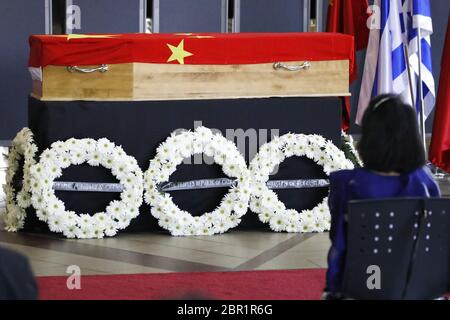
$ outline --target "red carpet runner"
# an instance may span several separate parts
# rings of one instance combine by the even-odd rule
[[[167,273],[153,274],[99,275],[87,275],[81,277],[81,290],[68,290],[66,284],[67,276],[38,277],[38,281],[40,293],[40,299],[48,300],[61,299],[99,299],[103,300],[134,299],[142,300],[147,299],[247,299],[252,300],[279,299],[288,300],[305,299],[312,300],[320,298],[324,285],[325,269],[305,269],[301,270],[240,271],[236,272]]]

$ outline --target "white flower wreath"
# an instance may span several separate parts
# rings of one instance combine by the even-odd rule
[[[8,168],[6,174],[5,184],[3,187],[5,195],[5,210],[2,215],[6,231],[15,232],[23,228],[26,215],[26,210],[31,204],[31,200],[30,189],[31,185],[30,174],[30,167],[35,164],[35,156],[38,148],[34,142],[32,131],[28,128],[23,128],[16,136],[13,140],[8,155]],[[19,171],[19,163],[22,158],[24,159],[22,185],[21,190],[16,193],[13,183],[14,176]]]
[[[72,138],[64,142],[59,141],[52,144],[50,149],[45,150],[41,155],[39,163],[31,167],[32,186],[32,202],[39,220],[47,222],[51,231],[56,232],[62,232],[67,238],[101,238],[105,236],[114,236],[118,230],[126,228],[132,219],[139,215],[139,208],[142,203],[143,183],[143,175],[135,158],[126,154],[122,148],[104,138],[98,140],[88,139],[76,139]],[[113,175],[118,179],[123,188],[120,197],[120,201],[114,200],[109,204],[104,212],[98,212],[93,215],[85,214],[78,215],[72,211],[67,211],[63,202],[57,198],[52,187],[54,179],[62,176],[62,170],[72,165],[78,165],[86,162],[92,166],[102,166],[111,170]]]
[[[333,171],[341,169],[352,169],[353,165],[350,161],[346,159],[344,153],[336,147],[333,143],[318,135],[308,135],[288,133],[280,137],[275,138],[261,147],[259,152],[252,161],[250,165],[250,171],[255,181],[255,189],[252,194],[250,202],[250,208],[253,212],[257,213],[261,221],[270,225],[271,229],[278,232],[282,231],[293,232],[321,232],[329,229],[330,225],[330,214],[327,202],[328,198],[323,199],[323,201],[311,210],[303,210],[299,212],[293,209],[287,209],[283,203],[279,200],[277,194],[265,185],[268,180],[275,167],[289,157],[296,156],[305,156],[322,166],[325,173],[328,174]]]
[[[354,141],[353,137],[349,134],[345,133],[342,129],[341,134],[341,136],[343,140],[343,144],[342,149],[346,155],[349,160],[357,166],[363,167],[363,163],[361,159],[359,154],[354,145]],[[348,156],[346,153],[348,149]]]
[[[151,207],[151,214],[159,220],[159,225],[168,230],[174,236],[193,235],[210,235],[224,232],[237,226],[240,222],[240,218],[247,212],[250,194],[250,176],[245,160],[239,152],[235,144],[219,134],[214,134],[209,128],[199,127],[193,132],[187,131],[172,135],[158,147],[156,157],[150,161],[149,169],[144,174],[144,199]],[[168,181],[171,174],[175,171],[177,166],[182,163],[183,159],[199,153],[203,153],[213,158],[216,163],[222,166],[223,172],[229,177],[235,178],[236,185],[230,189],[229,193],[225,195],[218,207],[211,212],[195,217],[188,212],[180,209],[173,201],[171,196],[167,193],[163,193],[157,188],[160,184]]]

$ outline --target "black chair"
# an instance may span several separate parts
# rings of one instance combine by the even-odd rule
[[[427,223],[423,223],[425,238],[419,243],[420,247],[418,252],[423,254],[418,256],[414,265],[418,270],[412,279],[417,279],[422,274],[428,274],[427,278],[422,280],[429,282],[430,288],[438,288],[439,285],[444,287],[444,292],[450,293],[450,251],[449,247],[450,239],[450,198],[430,199],[424,199],[424,207],[426,214]],[[433,274],[427,265],[422,265],[421,262],[427,260],[436,261],[437,265],[433,267]],[[425,288],[418,287],[416,288],[412,287],[415,283],[411,282],[411,287],[411,291],[420,290],[425,290]],[[447,275],[447,282],[443,283],[440,277],[443,273]],[[438,250],[431,251],[431,246],[435,246]],[[434,227],[436,231],[429,231]],[[428,222],[431,224],[429,228]],[[431,242],[431,237],[434,237]]]
[[[348,240],[346,260],[343,283],[343,294],[347,297],[357,299],[433,299],[441,297],[448,289],[450,266],[450,199],[398,198],[394,199],[351,201],[348,208]]]

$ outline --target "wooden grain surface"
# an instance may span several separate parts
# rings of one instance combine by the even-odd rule
[[[231,65],[189,65],[136,63],[109,65],[109,70],[103,74],[98,72],[86,74],[75,72],[68,72],[65,66],[48,66],[44,68],[42,88],[42,95],[39,91],[39,85],[34,83],[33,94],[44,100],[168,100],[191,99],[243,98],[266,97],[311,96],[349,96],[348,60],[344,60],[311,62],[311,69],[298,71],[274,70],[273,63],[261,64]],[[289,65],[298,65],[304,61],[285,63]]]
[[[130,62],[129,64],[117,64],[109,65],[109,71],[102,73],[98,72],[90,73],[68,72],[66,67],[62,66],[48,66],[43,69],[42,100],[115,100],[117,99],[132,100],[133,96],[133,66]],[[96,67],[98,66],[83,66],[83,68]]]

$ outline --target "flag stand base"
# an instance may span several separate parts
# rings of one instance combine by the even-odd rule
[[[434,178],[439,181],[446,180],[450,181],[450,174],[441,169],[430,162],[427,162],[426,166],[429,168],[432,173]]]

